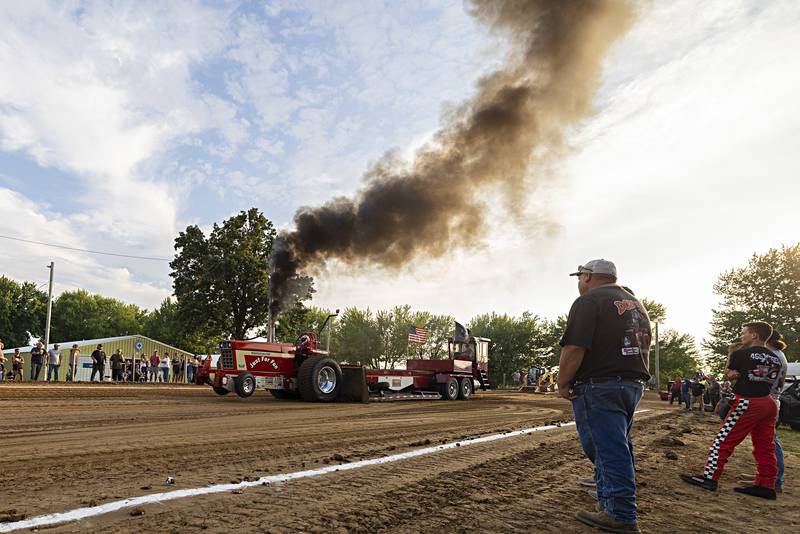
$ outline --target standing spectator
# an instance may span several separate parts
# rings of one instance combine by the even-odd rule
[[[595,466],[595,480],[598,505],[597,511],[581,511],[574,516],[581,522],[597,528],[614,532],[639,532],[637,523],[636,486],[632,443],[630,435],[636,407],[643,394],[643,383],[651,378],[648,367],[651,340],[650,321],[646,310],[636,297],[617,285],[617,270],[612,262],[600,259],[591,261],[571,275],[577,276],[580,296],[571,306],[565,331],[560,341],[562,348],[559,365],[558,394],[572,402],[579,439],[584,452]]]
[[[61,360],[61,352],[59,349],[59,344],[54,344],[53,348],[48,351],[48,365],[47,381],[51,381],[51,376],[53,382],[58,382],[58,376]]]
[[[178,354],[176,352],[172,360],[172,383],[178,383],[180,378],[181,366],[181,362]]]
[[[31,368],[31,372],[30,381],[38,381],[44,360],[44,351],[42,342],[38,341],[35,346],[31,350],[30,354]]]
[[[94,381],[95,374],[99,372],[99,381],[102,382],[104,378],[104,373],[107,356],[104,350],[102,344],[98,344],[96,349],[91,353],[92,363],[92,371],[90,381]]]
[[[681,390],[680,388],[681,396],[681,400],[683,403],[686,411],[690,411],[690,394],[689,390],[690,382],[685,376],[681,381]]]
[[[710,491],[716,491],[724,466],[738,444],[750,434],[752,442],[757,471],[754,484],[735,488],[736,492],[771,500],[776,500],[775,484],[777,473],[777,466],[774,443],[775,425],[777,406],[770,394],[779,378],[781,366],[780,358],[765,346],[772,333],[772,326],[762,320],[743,324],[741,332],[742,348],[732,353],[728,361],[726,373],[731,380],[736,380],[733,390],[735,397],[730,410],[711,445],[703,473],[696,476],[685,474],[680,476],[684,481]]]
[[[164,356],[161,360],[160,365],[160,369],[162,374],[163,382],[165,383],[169,383],[170,373],[170,363],[169,353],[165,351]]]
[[[160,364],[162,380],[165,384],[169,384],[169,369],[170,363],[169,356],[169,352],[165,352]]]
[[[75,379],[75,375],[77,371],[77,367],[80,354],[80,350],[78,344],[73,344],[73,345],[69,352],[69,365],[68,374],[66,378],[66,382],[73,382]]]
[[[148,361],[146,355],[143,353],[141,353],[139,363],[138,362],[139,369],[139,373],[138,382],[147,382]]]
[[[150,365],[149,368],[149,376],[148,380],[151,382],[155,382],[159,381],[159,371],[160,357],[158,353],[158,350],[154,350],[149,360]]]
[[[112,374],[111,380],[115,382],[122,381],[122,377],[124,364],[124,357],[121,352],[121,349],[117,349],[110,359]]]
[[[778,381],[775,384],[771,392],[771,396],[776,402],[779,414],[780,410],[780,398],[788,371],[788,361],[783,351],[787,345],[782,335],[774,330],[767,342],[767,346],[781,361],[781,369]],[[775,451],[777,466],[777,474],[775,486],[776,492],[781,493],[785,467],[783,450],[777,432],[778,419],[776,416],[776,430],[774,434]]]
[[[23,381],[24,367],[24,359],[20,352],[20,348],[16,348],[14,354],[12,358],[12,380],[17,381]]]
[[[199,361],[197,355],[193,355],[189,362],[187,366],[187,381],[194,384],[195,372],[198,366]]]
[[[681,404],[680,394],[681,396],[681,386],[682,382],[679,378],[675,378],[672,383],[670,391],[670,397],[669,402],[671,406],[676,399],[679,408]]]
[[[709,403],[715,409],[720,400],[720,384],[713,375],[708,377],[707,391]]]
[[[3,353],[2,352],[2,342],[0,339],[0,382],[2,382],[6,377],[6,359]]]
[[[512,374],[512,381],[515,386],[519,386],[520,384],[521,374],[519,370],[515,370]]]
[[[694,404],[698,402],[699,406],[698,411],[703,412],[704,410],[704,403],[703,399],[705,387],[699,380],[697,376],[695,376],[690,384],[689,388],[690,398],[690,411],[694,409]]]

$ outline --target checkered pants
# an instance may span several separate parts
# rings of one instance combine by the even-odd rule
[[[755,485],[774,488],[777,470],[774,441],[775,421],[777,406],[772,397],[742,397],[737,395],[710,448],[703,476],[717,481],[721,477],[724,465],[736,447],[747,435],[751,436],[757,471]]]

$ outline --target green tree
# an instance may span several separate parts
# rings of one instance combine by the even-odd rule
[[[326,309],[315,307],[306,307],[299,303],[294,309],[280,314],[276,330],[276,338],[285,342],[292,342],[301,334],[305,332],[313,332],[320,336],[320,340],[324,345],[325,339],[325,331],[320,331],[331,311]],[[332,322],[332,328],[335,329],[337,321]],[[332,329],[332,339],[334,333]]]
[[[206,332],[200,331],[193,328],[188,328],[179,316],[177,303],[172,297],[162,300],[160,307],[148,313],[144,319],[143,334],[151,338],[166,343],[195,354],[207,354],[216,352],[219,342],[226,337],[220,333]]]
[[[170,263],[179,316],[186,327],[196,331],[227,333],[237,339],[244,339],[251,335],[263,333],[268,319],[269,303],[269,259],[276,232],[271,222],[255,207],[223,221],[221,226],[215,223],[208,237],[196,226],[190,226],[175,239],[176,258]],[[308,300],[313,290],[307,286],[299,300]]]
[[[4,276],[0,276],[0,335],[6,348],[9,348],[28,345],[31,337],[40,337],[44,335],[46,312],[47,295],[36,288],[35,284],[28,282],[20,283]]]
[[[547,322],[527,311],[517,318],[505,314],[499,315],[495,313],[479,315],[470,321],[469,327],[473,335],[490,338],[489,355],[489,365],[490,375],[497,384],[509,379],[514,370],[522,370],[532,366],[542,366],[551,352],[552,330],[548,330]]]
[[[545,320],[542,325],[544,338],[542,352],[540,360],[540,367],[550,368],[558,366],[560,358],[561,347],[560,340],[566,328],[567,320],[567,315],[560,315],[554,320]]]
[[[647,310],[651,323],[663,323],[666,318],[666,309],[664,305],[655,301],[645,298],[640,300],[646,310]]]
[[[709,338],[703,341],[703,347],[712,354],[708,361],[717,373],[723,367],[727,358],[727,345],[738,338],[741,324],[753,320],[765,320],[784,335],[788,343],[785,353],[789,361],[800,360],[800,244],[791,247],[783,246],[779,249],[774,248],[762,255],[753,254],[746,266],[732,269],[721,274],[714,285],[714,292],[720,296],[720,306],[712,311],[713,316]]]
[[[691,376],[701,370],[701,359],[696,347],[695,339],[690,334],[682,334],[674,330],[665,330],[659,334],[659,379],[662,387],[666,387],[667,381],[674,378]],[[655,351],[653,347],[650,352],[651,362],[655,359]],[[655,366],[651,363],[650,368],[651,373],[655,373]]]
[[[331,353],[333,357],[340,361],[355,362],[360,362],[367,367],[379,367],[381,360],[381,337],[374,314],[368,309],[362,310],[352,307],[345,310],[333,324]]]
[[[74,291],[66,291],[53,301],[51,327],[51,337],[54,342],[110,337],[143,333],[146,312],[135,305],[122,302],[116,299],[89,293],[81,289]]]

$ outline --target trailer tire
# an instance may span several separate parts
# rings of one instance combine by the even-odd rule
[[[256,388],[256,383],[255,378],[250,372],[245,372],[240,374],[234,379],[234,383],[236,392],[240,397],[245,398],[250,397],[254,392]]]
[[[333,360],[326,357],[309,357],[302,363],[297,373],[298,389],[303,400],[311,402],[331,402],[337,400],[342,387],[343,381],[341,367]]]
[[[223,387],[217,386],[212,386],[215,393],[221,396],[226,395],[231,391]]]
[[[454,377],[449,377],[447,381],[439,385],[442,400],[457,400],[459,397],[460,385],[458,379]]]
[[[458,398],[461,400],[467,400],[470,398],[473,391],[473,381],[471,377],[466,378],[462,378],[459,385],[459,391]]]

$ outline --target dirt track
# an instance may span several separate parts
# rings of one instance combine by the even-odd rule
[[[340,454],[346,463],[463,438],[571,419],[569,404],[557,398],[523,394],[483,393],[467,402],[422,401],[375,404],[311,404],[276,400],[261,391],[249,400],[216,396],[203,387],[0,386],[0,445],[4,453],[0,484],[4,487],[0,520],[49,513],[172,489],[188,488],[340,463],[332,457]],[[52,531],[161,532],[207,531],[322,532],[505,532],[522,531],[587,532],[571,518],[575,511],[594,506],[586,491],[575,484],[575,476],[591,474],[591,464],[582,457],[573,426],[557,430],[461,448],[404,461],[247,490],[145,506],[144,515],[132,517],[128,510],[47,529]],[[747,444],[743,444],[729,465],[718,496],[684,485],[676,478],[679,472],[698,469],[718,422],[712,415],[677,413],[661,402],[646,400],[641,406],[652,411],[638,417],[635,431],[641,526],[647,532],[673,532],[676,520],[691,531],[796,531],[800,524],[800,494],[797,483],[800,465],[796,456],[787,457],[787,488],[776,503],[759,501],[731,492],[737,473],[754,471]],[[687,445],[666,448],[653,442],[667,434],[678,436]],[[166,475],[175,476],[176,486],[164,486]],[[677,453],[678,461],[665,458],[667,450]],[[778,518],[784,523],[778,528],[769,522]]]

